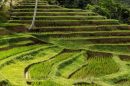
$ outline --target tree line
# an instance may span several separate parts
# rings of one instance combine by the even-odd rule
[[[86,10],[91,10],[98,13],[99,14],[103,16],[106,16],[107,18],[116,19],[120,20],[120,22],[129,23],[130,25],[130,7],[129,9],[128,4],[122,4],[120,1],[122,0],[50,0],[50,3],[55,3],[64,7],[71,8],[78,8]],[[130,3],[130,1],[129,0],[125,0],[124,2],[126,1],[126,3]]]

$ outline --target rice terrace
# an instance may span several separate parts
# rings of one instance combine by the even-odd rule
[[[130,86],[130,24],[130,0],[0,0],[0,86]]]

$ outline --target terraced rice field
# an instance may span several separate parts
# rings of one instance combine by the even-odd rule
[[[59,5],[50,5],[47,0],[38,0],[38,3],[34,26],[29,30],[28,29],[32,22],[33,14],[34,14],[35,0],[24,0],[18,3],[11,11],[11,16],[9,22],[4,24],[0,25],[1,27],[5,27],[8,33],[4,33],[4,35],[0,32],[0,86],[130,86],[130,30],[130,26],[126,24],[122,24],[117,20],[111,19],[107,19],[106,17],[98,15],[98,14],[88,10],[74,9],[70,9],[58,6]]]

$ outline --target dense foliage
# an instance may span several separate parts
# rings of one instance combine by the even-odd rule
[[[118,2],[116,2],[120,0],[57,0],[58,3],[63,6],[70,8],[78,8],[85,9],[89,9],[100,14],[101,15],[109,17],[107,18],[117,19],[121,21],[121,22],[130,23],[130,11],[127,5],[127,3],[126,5]],[[128,2],[129,4],[129,1],[126,0],[122,2],[124,2],[126,1],[126,3]]]
[[[8,0],[0,0],[0,23],[5,22],[7,22],[9,15],[8,8],[9,10],[9,5],[7,3],[10,1]]]

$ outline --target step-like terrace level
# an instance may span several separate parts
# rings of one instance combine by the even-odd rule
[[[41,9],[37,9],[37,12],[89,12],[89,11],[77,9],[43,9],[39,8]],[[11,12],[33,12],[35,10],[31,8],[27,8],[29,9],[12,9]]]
[[[73,31],[71,32],[76,31],[78,31],[76,32],[81,31],[115,31],[122,30],[123,31],[130,30],[130,26],[126,25],[100,25],[96,26],[98,25],[93,26],[87,25],[85,26],[59,26],[51,27],[53,26],[44,27],[46,26],[42,27],[37,27],[33,29],[30,30],[33,32],[54,32],[55,31],[60,32],[64,32]]]
[[[31,1],[31,0],[30,1],[26,0],[27,1],[23,1],[19,3],[35,3],[35,0]],[[46,1],[38,1],[38,3],[49,3]]]
[[[71,20],[92,20],[97,19],[98,20],[105,19],[105,17],[101,16],[36,16],[36,20],[66,20],[64,19]],[[14,20],[32,20],[32,16],[12,16],[11,19]]]
[[[40,36],[40,35],[44,37],[45,35],[45,37],[49,37],[56,38],[54,37],[59,38],[60,37],[61,39],[61,37],[65,38],[66,36],[66,38],[73,37],[103,37],[107,36],[105,37],[112,36],[118,36],[116,37],[121,36],[130,36],[130,30],[129,32],[127,31],[122,31],[120,30],[116,32],[110,31],[98,31],[86,32],[84,31],[80,32],[82,31],[76,32],[72,31],[74,32],[58,32],[54,31],[56,32],[52,32],[48,33],[50,32],[46,33],[48,32],[43,33],[39,33],[38,35],[38,33],[34,33],[35,36],[35,34]]]
[[[19,3],[18,6],[22,5],[26,6],[27,5],[35,5],[35,3]],[[38,3],[38,5],[48,5],[48,3]]]
[[[130,45],[130,37],[129,36],[127,37],[122,36],[121,38],[121,36],[117,37],[111,36],[109,37],[91,37],[93,38],[89,37],[83,37],[85,38],[81,37],[79,38],[75,37],[63,38],[57,38],[59,39],[55,38],[58,40],[60,40],[66,42],[71,42],[75,43],[78,42],[82,42],[88,44],[120,44],[127,43],[125,44],[129,43]]]
[[[48,26],[73,26],[88,25],[114,25],[119,24],[119,21],[115,20],[110,20],[107,19],[103,20],[52,20],[54,21],[50,20],[52,21],[48,20],[37,20],[36,19],[35,24],[37,27]],[[10,20],[10,23],[26,23],[30,24],[31,22],[31,20]]]
[[[36,8],[48,9],[61,8],[62,8],[62,7],[55,5],[38,5],[38,7]],[[29,8],[34,8],[36,6],[34,5],[22,5],[18,6],[12,8],[17,9],[20,8],[18,9],[22,8],[20,9]]]
[[[37,12],[37,16],[62,16],[60,15],[65,16],[94,16],[99,15],[93,12]],[[12,12],[11,15],[16,16],[32,16],[33,12]]]

